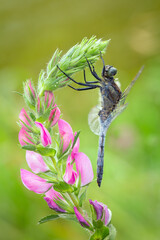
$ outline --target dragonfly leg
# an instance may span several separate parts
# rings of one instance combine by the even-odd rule
[[[99,83],[99,81],[87,81],[86,78],[85,70],[83,70],[84,74],[84,79],[85,83],[89,84],[87,83],[91,84],[90,83],[92,84],[93,83]]]
[[[73,79],[63,71],[60,69],[58,65],[57,64],[57,68],[68,78],[75,83],[79,85],[88,87],[92,87],[92,85],[88,83],[84,83],[78,82]],[[97,87],[101,87],[99,86],[97,85]]]
[[[77,91],[80,91],[94,89],[98,87],[96,86],[89,87],[83,88],[75,88],[70,85],[68,85],[69,87]]]
[[[101,81],[101,79],[97,74],[95,71],[94,66],[91,64],[89,62],[87,58],[86,59],[86,60],[88,64],[91,74],[98,80]],[[93,69],[92,71],[91,65],[92,65]]]

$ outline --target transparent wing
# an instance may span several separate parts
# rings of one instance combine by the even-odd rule
[[[142,72],[144,68],[144,66],[142,66],[138,73],[137,73],[135,77],[124,91],[122,95],[122,97],[120,101],[122,104],[124,103],[126,98],[132,87]]]
[[[127,107],[128,103],[122,105],[120,102],[115,109],[114,108],[113,112],[111,112],[109,116],[111,117],[111,122],[121,113],[123,112],[126,107]]]
[[[91,130],[94,134],[99,135],[100,133],[100,119],[98,114],[101,109],[99,105],[98,105],[94,107],[93,107],[90,112],[88,116],[88,123]]]

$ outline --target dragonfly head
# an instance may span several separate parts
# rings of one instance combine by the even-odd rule
[[[103,67],[102,73],[102,77],[107,78],[112,78],[115,74],[116,76],[117,70],[117,69],[112,66],[108,65],[107,65]]]

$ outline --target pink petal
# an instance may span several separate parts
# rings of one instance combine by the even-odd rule
[[[108,208],[105,204],[104,208],[105,216],[104,214],[105,225],[107,226],[110,221],[111,221],[112,213],[110,210],[109,208],[108,210]]]
[[[89,223],[88,223],[80,213],[77,208],[78,207],[74,207],[74,211],[76,216],[82,227],[90,227]]]
[[[51,127],[55,125],[58,121],[60,117],[60,115],[61,113],[59,108],[55,106],[57,106],[56,104],[53,106],[57,108],[55,108],[52,110],[51,110],[49,118],[49,121],[53,121],[51,123]]]
[[[54,94],[50,91],[45,91],[45,104],[48,100],[47,107],[48,108],[49,107],[52,102],[52,107],[54,104]]]
[[[71,126],[65,121],[61,119],[58,122],[58,124],[60,136],[63,142],[63,153],[66,150],[69,145],[70,142],[73,138],[73,132]]]
[[[24,108],[23,107],[19,115],[19,119],[23,121],[23,122],[20,122],[23,128],[26,129],[28,128],[23,124],[24,121],[25,124],[31,127],[31,126],[28,120],[30,120],[30,119],[26,112]]]
[[[93,180],[93,171],[91,163],[89,158],[84,153],[80,152],[81,153],[76,153],[74,157],[75,157],[76,168],[78,175],[80,171],[81,177],[81,185],[83,186],[89,183]]]
[[[40,122],[35,122],[36,125],[39,129],[40,127],[41,135],[41,141],[44,147],[45,145],[45,147],[51,144],[52,142],[51,137],[48,131],[43,125],[44,124],[38,123]]]
[[[24,169],[21,169],[21,178],[23,183],[26,188],[30,190],[35,192],[36,193],[41,194],[47,191],[52,185],[51,183],[47,183],[45,179],[43,179],[40,177]]]
[[[45,172],[49,170],[48,166],[46,164],[43,159],[41,155],[35,152],[31,151],[26,151],[26,158],[28,165],[34,173]]]
[[[22,147],[23,146],[28,144],[26,143],[31,144],[35,144],[29,139],[32,139],[26,130],[22,127],[20,131],[19,132],[19,136],[18,134],[19,141]]]
[[[73,165],[71,165],[71,164],[67,159],[66,170],[63,178],[65,182],[72,185],[73,184],[74,184],[78,176],[77,174],[73,169]]]

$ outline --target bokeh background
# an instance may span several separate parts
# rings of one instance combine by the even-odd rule
[[[79,240],[88,239],[88,233],[76,223],[65,220],[59,220],[41,225],[37,225],[38,220],[44,216],[52,213],[40,196],[25,189],[20,180],[20,167],[27,168],[24,151],[19,148],[17,136],[19,129],[17,124],[19,112],[24,105],[23,99],[12,91],[22,92],[22,82],[31,77],[36,85],[39,71],[45,67],[57,47],[65,52],[84,37],[95,35],[99,38],[107,39],[112,38],[104,58],[106,63],[113,65],[118,68],[118,75],[123,89],[128,85],[141,66],[145,65],[144,71],[137,81],[128,98],[129,106],[112,124],[108,132],[105,151],[104,177],[101,189],[97,187],[96,182],[91,185],[86,197],[106,203],[113,213],[112,221],[117,229],[117,240],[156,240],[160,239],[160,118],[160,4],[160,0],[136,0],[132,1],[124,0],[83,0],[79,1],[69,0],[29,0],[25,1],[15,0],[8,0],[0,2],[0,116],[0,240],[52,240],[70,240],[74,239]],[[90,130],[87,123],[87,117],[89,110],[98,102],[98,90],[79,92],[75,92],[67,87],[54,93],[63,114],[63,118],[71,124],[74,130],[81,130],[80,139],[81,143],[80,150],[86,153],[91,159],[96,176],[96,160],[98,139]],[[96,64],[96,70],[100,75],[102,68],[102,64],[99,60]],[[82,72],[73,76],[79,81],[83,81]],[[87,70],[87,80],[93,79],[91,75]]]

